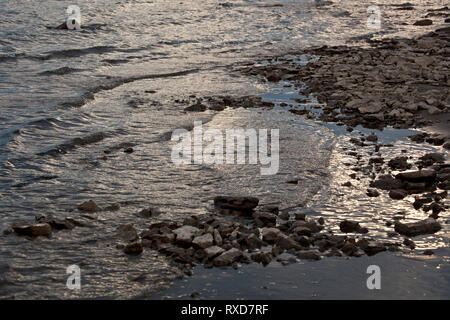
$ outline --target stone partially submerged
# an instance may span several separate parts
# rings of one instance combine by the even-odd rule
[[[411,237],[423,234],[432,234],[438,232],[442,228],[439,222],[432,218],[429,218],[418,222],[410,223],[405,223],[397,222],[395,225],[395,231],[403,235]]]

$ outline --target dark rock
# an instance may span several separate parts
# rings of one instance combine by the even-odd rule
[[[123,252],[129,255],[138,255],[142,253],[143,251],[143,246],[141,241],[137,241],[135,242],[134,242],[125,246],[123,250],[125,251]]]
[[[428,26],[433,24],[433,21],[430,19],[424,19],[416,21],[413,25],[418,26]]]
[[[395,200],[400,200],[404,198],[408,195],[407,191],[402,189],[394,189],[389,191],[389,197]]]
[[[207,248],[213,245],[213,237],[211,234],[207,233],[207,234],[200,236],[195,237],[193,241],[191,242],[195,245],[201,248]]]
[[[154,217],[160,215],[161,213],[158,209],[151,207],[144,209],[139,212],[140,215],[148,217]]]
[[[184,111],[191,112],[203,112],[207,110],[207,107],[199,102],[195,104],[185,108]]]
[[[433,181],[436,177],[436,171],[429,169],[424,169],[426,170],[414,171],[409,171],[400,173],[396,175],[396,179],[399,179],[404,181],[413,182],[422,182]]]
[[[261,227],[266,226],[275,226],[277,218],[278,217],[274,214],[269,212],[262,212],[258,211],[254,213],[253,214],[253,219],[254,217],[256,223]]]
[[[93,200],[89,200],[89,201],[84,202],[81,204],[77,206],[78,210],[79,210],[87,212],[94,212],[101,211],[101,208],[97,206],[97,205]]]
[[[260,252],[251,255],[251,259],[257,263],[260,263],[264,265],[265,266],[269,264],[272,260],[272,256],[270,252]]]
[[[408,247],[412,250],[414,250],[416,246],[415,245],[414,241],[413,241],[409,239],[405,238],[403,242],[404,245]]]
[[[182,245],[190,245],[195,236],[199,234],[200,230],[198,228],[191,226],[184,226],[173,230],[173,232],[176,236],[175,240],[177,244],[178,243]]]
[[[355,232],[360,233],[366,233],[368,232],[367,228],[365,228],[361,227],[359,223],[347,220],[343,220],[345,221],[341,221],[339,226],[341,231],[345,233]]]
[[[298,258],[308,260],[315,260],[313,261],[321,260],[321,258],[318,252],[314,251],[299,251],[294,254],[298,257]]]
[[[371,182],[370,185],[372,188],[376,188],[384,190],[399,189],[403,188],[403,183],[400,181],[394,178],[390,175],[381,175],[383,176],[379,176],[377,180]]]
[[[231,265],[232,263],[236,261],[243,256],[243,254],[241,250],[234,248],[232,248],[217,257],[213,260],[213,264],[218,267],[222,267]]]
[[[380,195],[378,191],[374,189],[367,189],[367,193],[366,194],[370,197],[378,197]]]
[[[391,159],[388,163],[388,165],[391,169],[396,170],[405,170],[410,169],[412,165],[407,162],[408,157],[398,157]]]
[[[387,250],[384,244],[374,241],[370,241],[366,239],[361,239],[363,240],[358,241],[357,246],[363,250],[368,256],[372,256],[380,252],[382,252]]]
[[[395,223],[395,231],[403,235],[411,237],[423,234],[432,234],[438,232],[442,228],[440,224],[434,218],[429,218],[418,222],[410,223],[405,223],[405,224],[398,222]]]
[[[259,200],[258,198],[252,197],[246,197],[218,196],[214,198],[214,204],[218,207],[226,209],[231,209],[241,211],[252,211],[257,205],[258,207]]]
[[[123,225],[119,226],[117,230],[118,232],[119,238],[120,236],[123,240],[130,241],[134,241],[138,239],[138,236],[137,231],[134,227],[134,226],[130,224],[125,224],[127,225]]]
[[[22,222],[13,223],[12,228],[16,234],[35,237],[40,236],[50,236],[52,233],[52,229],[49,223],[44,223],[28,224],[27,222],[21,221]]]

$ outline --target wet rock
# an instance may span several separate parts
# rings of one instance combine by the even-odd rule
[[[415,198],[415,200],[413,204],[413,207],[417,210],[421,208],[424,204],[429,203],[433,201],[432,198]]]
[[[358,248],[354,243],[350,241],[346,241],[342,248],[341,249],[342,252],[348,256],[358,256]]]
[[[50,236],[52,233],[52,229],[49,223],[42,223],[30,224],[26,222],[23,221],[12,224],[12,228],[16,234],[35,237],[40,236]]]
[[[378,191],[374,189],[367,189],[367,190],[366,194],[370,197],[378,197],[380,195]]]
[[[401,189],[403,187],[403,183],[400,181],[394,178],[390,175],[380,175],[377,180],[373,181],[370,183],[370,187],[385,190],[397,189]]]
[[[124,149],[124,153],[130,154],[134,152],[134,149],[132,147],[128,147]]]
[[[309,251],[299,251],[295,253],[296,256],[301,259],[308,260],[312,260],[316,261],[321,260],[321,258],[318,252],[313,250]]]
[[[293,233],[299,236],[307,236],[307,237],[311,236],[312,232],[308,227],[304,227],[300,226],[298,227],[296,227],[293,231]]]
[[[366,239],[363,239],[357,242],[357,246],[363,250],[368,256],[372,256],[380,252],[387,251],[386,247],[383,243],[375,241],[370,241]]]
[[[427,167],[432,165],[436,163],[442,163],[445,161],[445,157],[443,154],[439,153],[429,153],[419,158],[420,162],[421,162],[422,166]]]
[[[372,135],[367,136],[366,140],[371,142],[375,142],[378,141],[378,137],[374,134],[370,134]]]
[[[134,227],[134,226],[130,224],[125,224],[127,225],[123,225],[119,226],[117,230],[118,232],[119,237],[123,239],[124,240],[129,241],[131,242],[136,240],[139,238],[138,235],[137,231]]]
[[[345,233],[357,232],[358,233],[366,233],[368,232],[367,228],[361,227],[359,223],[357,222],[346,220],[342,221],[341,221],[339,226],[341,231]]]
[[[200,236],[195,237],[193,241],[191,242],[195,245],[201,248],[207,248],[213,245],[213,237],[211,234],[207,233],[207,234]]]
[[[405,238],[403,242],[404,245],[408,247],[412,250],[414,250],[416,246],[415,245],[414,241],[413,241],[409,239]]]
[[[173,230],[173,232],[176,237],[175,239],[176,243],[183,245],[189,245],[193,242],[192,241],[197,234],[201,231],[197,228],[192,226],[184,226]]]
[[[248,248],[250,249],[254,249],[261,248],[262,244],[263,246],[263,241],[258,237],[254,234],[252,233],[245,239],[245,243]]]
[[[284,220],[288,220],[290,219],[290,215],[289,212],[285,211],[283,212],[281,212],[278,216],[280,219]]]
[[[141,241],[136,241],[125,246],[123,250],[125,254],[132,255],[138,255],[142,253],[143,251],[143,246]]]
[[[323,217],[320,217],[317,221],[320,225],[324,225],[325,221]]]
[[[428,26],[433,24],[433,21],[430,19],[424,19],[416,21],[413,25],[418,26]]]
[[[408,157],[397,157],[392,159],[388,162],[388,166],[392,169],[397,170],[405,170],[410,169],[412,165],[407,162]]]
[[[60,230],[64,230],[62,229],[70,230],[74,228],[74,224],[73,224],[69,221],[66,219],[61,219],[51,216],[42,216],[38,217],[35,217],[36,222],[41,223],[48,223],[53,228],[51,229]]]
[[[394,189],[389,191],[389,197],[395,200],[400,200],[404,198],[408,195],[408,192],[406,190],[400,189]]]
[[[292,224],[291,229],[294,230],[301,227],[304,228],[308,228],[311,232],[312,233],[316,233],[322,230],[323,228],[323,226],[319,225],[314,221],[309,221],[297,220]]]
[[[221,236],[219,231],[216,229],[214,229],[213,234],[214,241],[217,246],[221,246],[223,242],[223,240]]]
[[[295,219],[297,220],[301,220],[305,221],[306,219],[306,214],[304,213],[295,213]]]
[[[218,207],[226,209],[231,209],[241,211],[252,211],[256,207],[257,207],[259,203],[259,199],[254,197],[242,197],[222,196],[218,196],[214,198],[214,204]]]
[[[422,182],[433,181],[436,177],[436,171],[429,169],[425,169],[423,170],[402,172],[396,175],[396,179],[397,179],[410,182]]]
[[[258,211],[254,213],[253,214],[253,218],[254,218],[257,225],[261,227],[266,226],[270,227],[275,226],[277,218],[278,217],[274,214],[269,212],[262,212]]]
[[[293,249],[296,250],[300,250],[301,248],[302,247],[298,245],[296,241],[287,236],[281,234],[275,242],[276,246],[280,248],[285,250],[289,250]]]
[[[184,107],[184,111],[191,112],[203,112],[207,110],[207,106],[204,105],[199,102],[197,102],[197,103],[185,108]]]
[[[263,228],[261,231],[263,241],[269,242],[274,242],[279,238],[281,237],[282,233],[279,229],[275,228]]]
[[[77,206],[78,210],[84,211],[87,212],[94,212],[101,211],[101,209],[93,200],[89,200],[89,201],[84,202],[81,204]]]
[[[272,260],[272,256],[270,252],[260,252],[251,255],[251,260],[255,261],[256,263],[260,263],[264,265],[265,266],[269,264]]]
[[[233,263],[243,256],[243,254],[241,250],[234,248],[232,248],[227,251],[221,254],[213,260],[213,264],[218,267],[222,267],[231,265]]]
[[[121,208],[120,203],[115,203],[113,204],[112,204],[106,207],[105,210],[106,211],[116,211],[120,209]]]
[[[144,209],[139,212],[139,216],[140,215],[148,217],[152,217],[159,216],[161,213],[158,209],[151,207]]]
[[[207,258],[210,259],[212,259],[221,254],[225,251],[223,248],[216,246],[212,246],[205,249],[204,250],[205,253]]]
[[[434,252],[432,250],[426,249],[428,250],[424,250],[423,254],[426,255],[434,255]]]
[[[410,223],[405,223],[395,222],[395,231],[401,234],[406,236],[411,237],[423,234],[432,234],[438,232],[442,228],[439,222],[432,218],[429,218],[418,222]]]

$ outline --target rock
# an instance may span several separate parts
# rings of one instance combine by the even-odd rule
[[[44,236],[50,236],[52,233],[52,229],[50,225],[51,224],[46,223],[28,224],[27,222],[21,221],[22,222],[14,223],[12,226],[12,230],[13,228],[14,232],[20,235],[33,236],[31,237]]]
[[[317,221],[320,225],[324,225],[325,221],[323,217],[320,217]]]
[[[402,172],[396,175],[396,179],[397,179],[410,182],[422,182],[433,181],[436,177],[436,171],[435,171],[431,169],[425,169],[423,170]]]
[[[221,254],[225,251],[223,248],[216,246],[212,246],[205,249],[204,249],[206,256],[208,259],[212,259]]]
[[[259,199],[254,197],[242,197],[222,196],[218,196],[214,198],[214,204],[220,208],[237,210],[240,211],[252,211],[259,203]]]
[[[377,180],[373,181],[370,183],[370,187],[375,188],[381,189],[383,190],[400,189],[403,187],[403,183],[400,181],[394,178],[390,175],[381,175],[383,176],[379,176]]]
[[[350,241],[346,241],[344,245],[341,249],[342,252],[348,256],[357,256],[358,254],[358,248],[355,244]]]
[[[234,248],[232,248],[227,251],[221,254],[213,260],[213,264],[218,267],[222,267],[231,265],[233,263],[243,256],[243,254],[241,250]]]
[[[428,250],[424,250],[423,254],[426,255],[432,255],[435,253],[431,250],[427,249]]]
[[[195,236],[201,231],[197,228],[192,226],[185,226],[172,230],[176,237],[175,239],[176,243],[178,243],[182,245],[190,245]]]
[[[278,217],[274,214],[269,212],[262,212],[256,211],[258,212],[253,213],[253,217],[258,226],[262,227],[265,226],[272,227],[270,226],[275,226],[277,218]]]
[[[301,236],[307,236],[307,237],[311,236],[312,232],[311,229],[310,229],[306,227],[298,226],[300,227],[296,227],[293,231],[296,235]]]
[[[438,232],[442,228],[439,222],[432,218],[429,218],[418,222],[410,223],[405,223],[395,222],[395,231],[401,234],[406,236],[411,237],[423,234],[432,234]]]
[[[216,229],[214,229],[213,234],[214,241],[217,246],[221,246],[223,242],[223,240],[221,236],[219,231]]]
[[[397,170],[406,170],[410,168],[411,168],[411,164],[408,164],[407,159],[409,158],[405,157],[397,157],[392,159],[388,162],[388,166],[392,169]]]
[[[418,26],[428,26],[433,24],[433,21],[430,19],[424,19],[416,21],[413,25]]]
[[[415,247],[415,243],[412,240],[405,238],[403,242],[404,245],[408,247],[412,250],[414,250],[416,246]]]
[[[367,136],[366,140],[371,142],[375,142],[378,141],[378,137],[374,134],[370,134],[372,135]]]
[[[201,248],[207,248],[213,245],[213,237],[211,234],[207,233],[207,234],[200,236],[195,237],[193,241],[191,242],[195,245]]]
[[[138,235],[137,231],[134,227],[134,226],[130,224],[125,224],[127,225],[123,225],[119,226],[117,230],[119,235],[123,240],[130,241],[134,241],[138,239]]]
[[[184,108],[184,111],[191,112],[203,112],[207,110],[207,107],[199,102],[197,102],[197,103],[188,107]]]
[[[252,233],[246,238],[245,242],[248,248],[251,249],[255,249],[259,248],[263,245],[263,241],[258,237],[254,234]]]
[[[305,221],[306,219],[306,214],[304,213],[295,213],[295,219],[297,220],[301,220]]]
[[[70,230],[74,228],[75,227],[73,223],[72,223],[67,219],[59,219],[52,216],[42,216],[38,217],[35,217],[36,222],[41,223],[49,223],[52,228],[53,229],[57,230],[61,230],[65,229]]]
[[[128,147],[124,149],[124,153],[130,154],[134,152],[134,149],[132,147]]]
[[[296,250],[300,250],[301,248],[297,243],[296,241],[292,239],[287,236],[283,235],[281,235],[275,242],[276,246],[282,249],[287,250],[293,249]]]
[[[139,212],[139,216],[140,215],[148,217],[154,217],[160,215],[161,213],[158,209],[151,207],[144,209]]]
[[[265,266],[269,264],[272,260],[272,256],[270,252],[260,252],[258,253],[252,254],[251,257],[252,260],[258,263],[262,263]]]
[[[363,240],[358,241],[357,246],[363,250],[368,256],[372,256],[380,252],[382,252],[387,250],[384,244],[381,243],[376,241],[370,241],[365,239],[361,239]]]
[[[367,190],[366,194],[370,197],[378,197],[380,195],[378,191],[374,189],[367,189]]]
[[[321,258],[318,252],[316,251],[299,251],[295,254],[298,258],[308,260],[315,260],[313,261],[321,260]]]
[[[125,253],[129,255],[138,255],[142,253],[143,251],[143,246],[141,241],[138,241],[134,242],[125,246],[123,250],[124,252]]]
[[[443,154],[439,153],[429,153],[419,158],[423,166],[427,167],[432,165],[435,163],[442,163],[445,161],[445,157]]]
[[[395,200],[400,200],[404,198],[408,195],[407,191],[402,189],[392,189],[394,190],[390,190],[389,194],[390,198],[394,199]]]
[[[324,227],[315,223],[317,222],[312,221],[308,221],[298,220],[294,222],[291,227],[292,230],[295,230],[300,227],[304,228],[308,228],[311,232],[312,233],[316,233],[322,230],[323,228]]]
[[[279,229],[275,228],[263,228],[261,231],[263,241],[270,242],[275,242],[282,234],[282,233]]]
[[[375,114],[381,111],[382,109],[382,108],[381,104],[377,104],[373,103],[371,104],[367,104],[358,108],[358,111],[362,114]]]
[[[290,219],[290,215],[289,212],[285,211],[281,213],[277,216],[281,219],[284,220],[288,220]]]
[[[89,200],[89,201],[84,202],[77,207],[78,209],[79,210],[87,212],[94,212],[101,211],[101,208],[97,206],[97,205],[93,200]]]
[[[367,228],[365,228],[361,227],[359,223],[347,220],[343,220],[345,221],[341,221],[339,226],[341,231],[345,233],[355,232],[362,233],[366,233],[368,232]]]
[[[121,208],[120,203],[115,203],[113,204],[112,204],[106,207],[105,210],[106,211],[116,211],[120,209]]]

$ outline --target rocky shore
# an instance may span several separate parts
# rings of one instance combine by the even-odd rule
[[[367,189],[367,198],[378,198],[384,191],[394,202],[413,195],[412,210],[420,210],[429,216],[421,221],[411,222],[392,221],[389,226],[393,232],[404,236],[404,240],[396,243],[382,241],[371,235],[371,230],[358,222],[342,218],[339,224],[340,235],[331,232],[329,222],[322,217],[318,218],[274,206],[260,205],[260,199],[249,196],[218,195],[212,200],[215,209],[207,216],[189,216],[180,222],[165,220],[158,208],[142,208],[139,215],[149,218],[149,225],[141,226],[127,224],[117,227],[115,246],[126,255],[139,255],[145,250],[155,250],[165,255],[187,275],[191,275],[193,267],[201,263],[205,268],[220,267],[238,267],[240,263],[259,263],[266,265],[275,260],[285,265],[301,260],[318,260],[333,256],[371,256],[384,251],[398,251],[415,249],[414,236],[439,232],[447,222],[442,219],[448,207],[445,202],[450,188],[450,166],[447,157],[450,146],[450,130],[445,134],[422,133],[410,137],[411,141],[442,146],[442,153],[428,153],[415,162],[406,154],[395,155],[388,160],[381,156],[380,149],[390,147],[379,143],[376,133],[349,140],[356,147],[347,154],[361,160],[360,150],[370,149],[372,156],[366,160],[366,164],[354,169],[372,180]],[[400,39],[369,42],[370,47],[323,47],[304,50],[294,55],[310,55],[320,57],[304,66],[297,65],[292,53],[287,57],[277,57],[267,63],[243,67],[238,71],[265,81],[295,87],[306,97],[303,109],[289,109],[292,113],[308,119],[345,125],[348,132],[354,131],[358,125],[368,128],[381,130],[388,126],[396,128],[421,128],[439,121],[445,126],[449,126],[445,119],[450,111],[449,80],[450,70],[450,28],[443,28],[415,39]],[[95,219],[94,212],[121,210],[118,203],[101,208],[92,199],[78,205],[79,216],[62,219],[51,216],[37,216],[34,222],[26,221],[15,222],[4,234],[9,235],[14,233],[32,240],[39,236],[50,237],[59,230],[86,227]],[[273,108],[274,104],[257,97],[214,96],[186,101],[185,112],[221,111],[228,107],[239,108]],[[315,97],[321,105],[320,109],[307,106]],[[429,120],[430,115],[441,115],[438,120]],[[127,147],[123,152],[132,153],[134,149]],[[341,188],[352,186],[350,181]],[[289,102],[282,107],[290,108]]]

